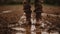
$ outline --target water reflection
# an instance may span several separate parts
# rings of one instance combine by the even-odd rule
[[[45,20],[39,22],[42,23],[38,26],[35,25],[36,21],[36,19],[33,19],[33,16],[31,20],[32,24],[30,25],[21,25],[25,23],[26,23],[26,18],[24,14],[18,22],[19,22],[19,27],[18,27],[11,28],[19,31],[15,33],[18,34],[60,34],[57,32],[53,32],[55,31],[48,33],[50,32],[47,32],[48,29],[51,25],[51,23]]]
[[[17,27],[18,28],[12,28],[18,30],[20,31],[15,33],[17,34],[26,34],[26,29]],[[31,25],[31,34],[36,34],[36,30],[35,32],[36,28],[35,25]],[[60,34],[57,32],[53,32],[49,33],[45,31],[42,31],[41,34]],[[29,32],[30,32],[30,31],[29,30]],[[38,32],[39,32],[39,31],[38,30]],[[29,34],[29,33],[28,32],[28,34]]]
[[[27,31],[26,30],[27,30],[32,33],[31,34],[38,34],[36,32],[39,32],[40,33],[39,29],[38,30],[36,30],[36,26],[35,25],[31,25],[31,29],[29,29],[29,30],[27,29],[27,27],[23,27],[23,28],[22,27],[16,27],[11,29],[12,29],[18,30],[18,32],[16,32],[16,34],[26,34]],[[49,33],[47,31],[41,31],[41,34],[59,34],[58,32],[51,32],[51,33]],[[40,28],[38,27],[38,28]],[[30,30],[31,30],[31,31]],[[29,34],[29,33],[28,34]]]
[[[33,30],[37,30],[36,29],[35,25],[31,25],[31,34],[35,34],[37,33]]]

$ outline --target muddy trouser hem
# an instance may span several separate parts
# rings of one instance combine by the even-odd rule
[[[36,20],[39,21],[37,20],[41,19],[41,12],[35,12],[36,14]]]
[[[31,24],[31,13],[27,13],[26,16],[26,21],[30,22],[27,24]]]

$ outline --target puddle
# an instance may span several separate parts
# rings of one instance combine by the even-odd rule
[[[31,30],[30,28],[31,32],[31,34],[36,34],[36,30],[35,32],[36,28],[35,25],[32,25],[33,24],[37,23],[36,22],[36,20],[35,19],[31,19],[32,24],[31,25]],[[25,28],[17,27],[12,29],[23,31],[25,33],[19,32],[15,33],[17,34],[26,34],[26,28],[25,30],[26,26]],[[24,23],[25,22],[27,21],[25,21],[26,19],[25,15],[23,15],[20,20],[21,21],[18,21],[20,25]],[[42,31],[41,34],[60,34],[57,32],[51,33],[45,32],[47,31]],[[44,22],[43,21],[39,21],[41,22],[41,26],[44,27],[45,27],[45,24],[46,26],[49,22],[47,20],[46,22],[48,22],[47,24],[45,23],[44,25]],[[27,26],[28,26],[28,25],[27,24]],[[29,33],[28,32],[28,34],[29,34]],[[30,32],[30,31],[29,31],[29,32]]]

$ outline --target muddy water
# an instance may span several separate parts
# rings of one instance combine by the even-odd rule
[[[45,31],[42,31],[40,28],[39,30],[39,26],[35,26],[34,24],[36,23],[36,20],[32,18],[34,18],[33,16],[31,19],[32,24],[30,25],[22,25],[20,24],[26,23],[26,19],[25,15],[23,15],[18,22],[19,22],[19,26],[11,28],[17,30],[19,32],[13,32],[13,34],[59,34],[59,33],[55,31],[56,32],[49,33]],[[43,26],[46,24],[42,23],[45,21],[39,21],[43,24],[41,26],[45,27]],[[4,11],[6,12],[2,12],[4,13],[8,13],[8,11]],[[1,14],[1,13],[0,12],[0,14]],[[48,23],[49,23],[49,22],[48,21]]]
[[[15,33],[18,34],[35,34],[37,33],[33,30],[37,29],[35,27],[35,25],[31,25],[31,27],[22,27],[24,28],[20,27],[16,27],[12,29],[18,30],[20,31]],[[31,30],[31,31],[30,32],[30,30]]]
[[[29,28],[28,30],[28,27],[22,28],[20,27],[12,28],[18,30],[20,31],[15,33],[16,34],[40,34],[39,30],[38,33],[35,31],[36,29],[35,25],[31,25],[31,29]],[[41,34],[49,34],[48,32],[44,31],[42,31]],[[60,34],[57,32],[53,32],[53,33],[49,33],[51,34]],[[27,30],[27,31],[26,32],[26,30]],[[31,31],[30,32],[30,30],[31,30]]]
[[[20,31],[15,33],[17,34],[60,34],[57,32],[49,33],[45,31],[40,31],[42,30],[38,29],[39,27],[34,25],[34,24],[30,26],[29,25],[25,26],[21,27],[23,26],[19,27],[12,28],[14,29]],[[41,25],[44,26],[44,24]]]
[[[37,22],[35,21],[37,20],[33,19],[33,16],[31,20],[32,24],[30,25],[22,25],[20,24],[26,23],[26,18],[24,14],[20,19],[19,21],[18,21],[20,26],[19,27],[11,28],[19,31],[14,34],[59,34],[57,31],[49,33],[45,30],[41,31],[43,30],[39,29],[40,26],[44,27],[46,24],[44,24],[44,21],[40,21],[41,25],[39,26],[37,26],[33,25]],[[46,21],[49,23],[51,22]]]

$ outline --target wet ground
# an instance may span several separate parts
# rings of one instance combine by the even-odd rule
[[[27,25],[23,24],[26,23],[26,18],[24,13],[18,22],[19,24],[19,26],[18,26],[11,28],[19,31],[15,33],[18,34],[59,34],[59,32],[55,31],[50,32],[50,33],[47,31],[49,27],[47,27],[51,25],[51,23],[50,22],[43,19],[38,22],[41,24],[37,24],[40,26],[37,26],[35,25],[36,21],[33,16],[33,13],[32,16],[31,20],[32,24],[31,25]],[[42,29],[39,27],[44,27]],[[48,22],[49,25],[47,25]],[[45,26],[46,26],[46,27],[45,28]],[[43,29],[44,28],[46,29]]]
[[[53,30],[49,33],[48,30],[51,27],[55,25],[52,25],[52,23],[45,19],[44,19],[45,17],[47,18],[49,15],[50,17],[57,17],[58,16],[60,18],[60,15],[48,14],[47,13],[42,13],[42,19],[41,18],[39,22],[36,22],[35,15],[33,12],[31,16],[31,22],[32,24],[30,24],[30,25],[26,24],[27,22],[26,22],[26,16],[25,16],[25,13],[23,13],[23,15],[19,18],[18,23],[14,25],[9,25],[9,27],[12,27],[12,29],[17,30],[16,32],[12,32],[13,34],[59,34],[57,30],[54,31]],[[5,13],[7,14],[7,13],[10,13],[11,11],[4,11],[1,13],[0,14],[4,14]],[[40,23],[36,25],[36,23]],[[47,16],[48,15],[48,16]],[[51,26],[52,25],[52,26]]]
[[[41,25],[40,26],[36,26],[35,23],[37,21],[35,19],[33,19],[33,17],[31,19],[32,24],[31,25],[21,25],[27,22],[25,21],[26,20],[24,14],[23,14],[23,6],[22,5],[17,5],[15,6],[15,5],[12,6],[12,5],[11,6],[0,6],[0,15],[2,13],[2,11],[6,11],[6,12],[3,12],[3,13],[8,13],[8,11],[13,11],[13,13],[11,14],[8,17],[11,17],[11,15],[13,16],[13,13],[15,13],[18,14],[20,16],[20,20],[18,21],[18,24],[16,24],[16,26],[12,25],[10,25],[15,27],[12,27],[12,29],[19,30],[17,32],[13,32],[13,34],[40,34],[41,32],[42,34],[60,34],[57,31],[53,31],[50,33],[47,32],[47,29],[42,29],[39,27],[42,26],[46,28],[45,26],[46,24],[43,24],[47,22],[48,23],[50,24],[50,21],[48,21],[48,20],[50,20],[49,18],[47,21],[46,21],[46,19],[45,20],[43,19],[39,21],[41,22]],[[57,6],[48,6],[48,5],[43,5],[43,10],[45,13],[50,13],[51,15],[53,14],[58,13],[60,14],[60,7],[57,7]],[[54,21],[52,20],[54,18],[55,19],[55,18],[54,18],[55,16],[53,15],[54,17],[53,18],[51,18],[51,21]],[[32,10],[34,10],[34,7],[32,6]],[[44,18],[46,17],[47,18],[44,13]],[[60,18],[60,15],[58,19],[60,20],[59,18]],[[7,19],[11,19],[11,18],[7,18]],[[56,21],[54,22],[55,23]],[[7,11],[7,10],[9,10]],[[53,13],[51,14],[51,13]],[[17,18],[15,17],[15,18]],[[57,12],[58,11],[58,12]],[[45,22],[46,21],[46,22]],[[59,21],[60,22],[60,21]],[[19,24],[19,25],[18,25]],[[47,26],[48,26],[48,25]]]

